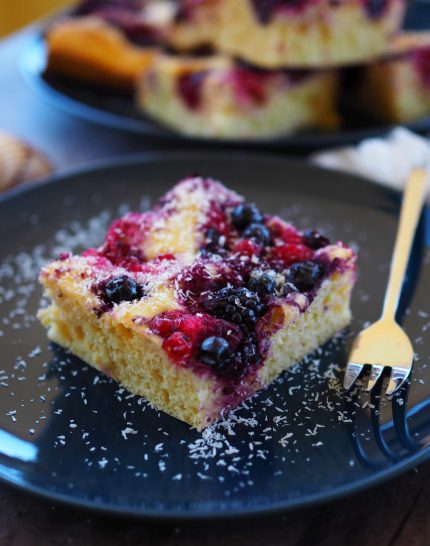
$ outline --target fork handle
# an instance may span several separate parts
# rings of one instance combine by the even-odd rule
[[[388,319],[395,320],[395,316],[399,300],[414,237],[426,193],[427,173],[424,169],[414,169],[410,175],[405,190],[400,214],[400,218],[390,270],[389,280],[385,296],[382,315],[382,319]]]

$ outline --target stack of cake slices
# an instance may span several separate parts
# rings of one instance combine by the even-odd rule
[[[180,0],[176,2],[161,0],[87,0],[69,17],[55,23],[47,33],[48,54],[48,70],[100,84],[133,90],[138,106],[144,114],[177,132],[192,136],[231,139],[269,138],[305,128],[335,130],[344,121],[339,114],[339,102],[348,103],[363,116],[385,123],[409,122],[428,114],[430,107],[430,35],[400,33],[408,0]],[[354,77],[343,76],[354,68]]]

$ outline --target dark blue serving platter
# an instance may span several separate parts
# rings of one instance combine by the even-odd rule
[[[348,395],[341,389],[342,371],[352,339],[366,322],[376,319],[381,307],[398,216],[400,200],[398,193],[354,176],[331,172],[272,155],[220,152],[155,153],[120,159],[30,185],[0,199],[0,479],[52,499],[102,511],[152,518],[228,517],[284,510],[349,494],[396,475],[429,457],[430,419],[430,294],[428,288],[430,265],[430,233],[429,210],[425,210],[419,227],[399,315],[418,352],[407,401],[405,392],[392,400],[355,393]],[[181,422],[155,410],[56,345],[50,345],[35,316],[42,294],[36,280],[39,267],[62,250],[78,250],[99,243],[110,220],[129,209],[144,209],[183,176],[195,172],[219,178],[269,212],[291,219],[300,227],[319,226],[333,239],[355,244],[359,252],[359,275],[352,302],[354,319],[349,329],[203,435]]]
[[[41,34],[36,32],[29,40],[23,52],[21,63],[22,74],[31,88],[56,106],[71,114],[87,120],[139,134],[152,138],[176,142],[180,141],[192,144],[219,145],[222,141],[209,138],[191,138],[172,131],[144,116],[135,105],[131,94],[118,93],[106,88],[101,90],[74,80],[46,73],[46,48]],[[261,148],[279,149],[303,153],[319,149],[359,142],[365,138],[384,135],[391,130],[392,126],[382,125],[347,109],[343,114],[344,124],[338,131],[326,132],[308,130],[287,135],[264,139],[240,140],[228,140],[230,146],[255,146]],[[430,27],[430,5],[424,0],[410,0],[406,23],[406,28],[423,30]],[[430,130],[430,116],[406,125],[412,130],[426,133]]]

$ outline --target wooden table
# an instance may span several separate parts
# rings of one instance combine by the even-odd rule
[[[160,546],[195,545],[251,546],[265,544],[269,546],[285,545],[310,546],[422,546],[430,543],[430,461],[419,468],[385,484],[348,498],[328,504],[274,517],[221,523],[149,524],[97,516],[66,507],[52,504],[0,484],[0,546],[91,545],[156,545]],[[18,64],[20,52],[30,31],[26,30],[0,43],[0,127],[24,138],[40,148],[53,159],[59,170],[100,158],[162,147],[161,143],[151,142],[144,138],[97,126],[75,119],[54,109],[27,89],[20,76]]]

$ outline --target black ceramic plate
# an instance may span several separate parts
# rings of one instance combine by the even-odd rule
[[[79,82],[45,73],[46,51],[41,35],[37,34],[31,38],[23,54],[22,61],[22,71],[26,80],[35,91],[39,92],[56,105],[71,114],[99,123],[157,138],[209,144],[219,144],[220,140],[210,139],[193,139],[173,132],[144,117],[135,106],[131,95],[116,93],[104,88],[103,92]],[[382,135],[389,131],[392,127],[377,124],[352,112],[345,112],[345,125],[339,131],[330,133],[313,131],[301,132],[289,136],[247,141],[242,140],[228,141],[232,145],[241,145],[276,148],[303,152],[350,143],[358,142],[365,138]],[[430,5],[416,0],[410,2],[407,24],[408,28],[422,29],[430,26]],[[430,116],[408,125],[410,129],[421,132],[430,130]]]
[[[404,396],[390,401],[345,395],[341,388],[342,370],[352,338],[367,321],[376,319],[381,306],[399,210],[399,194],[359,178],[324,170],[269,155],[195,152],[142,155],[61,176],[2,197],[0,206],[0,477],[7,482],[51,498],[101,510],[150,517],[173,517],[228,516],[283,510],[348,494],[402,472],[429,456],[430,414],[429,400],[430,384],[430,294],[428,288],[430,266],[428,210],[420,225],[399,317],[415,345],[417,357],[409,394],[409,417],[406,423]],[[181,422],[155,410],[57,346],[48,344],[44,330],[34,317],[42,295],[35,278],[41,265],[64,249],[78,250],[99,243],[110,219],[130,209],[145,208],[182,176],[195,172],[219,178],[264,209],[295,221],[300,227],[319,226],[334,240],[342,239],[359,249],[359,277],[352,303],[354,319],[351,328],[214,427],[201,435]],[[380,416],[375,432],[371,425],[380,404]],[[392,404],[398,431],[392,426]]]

